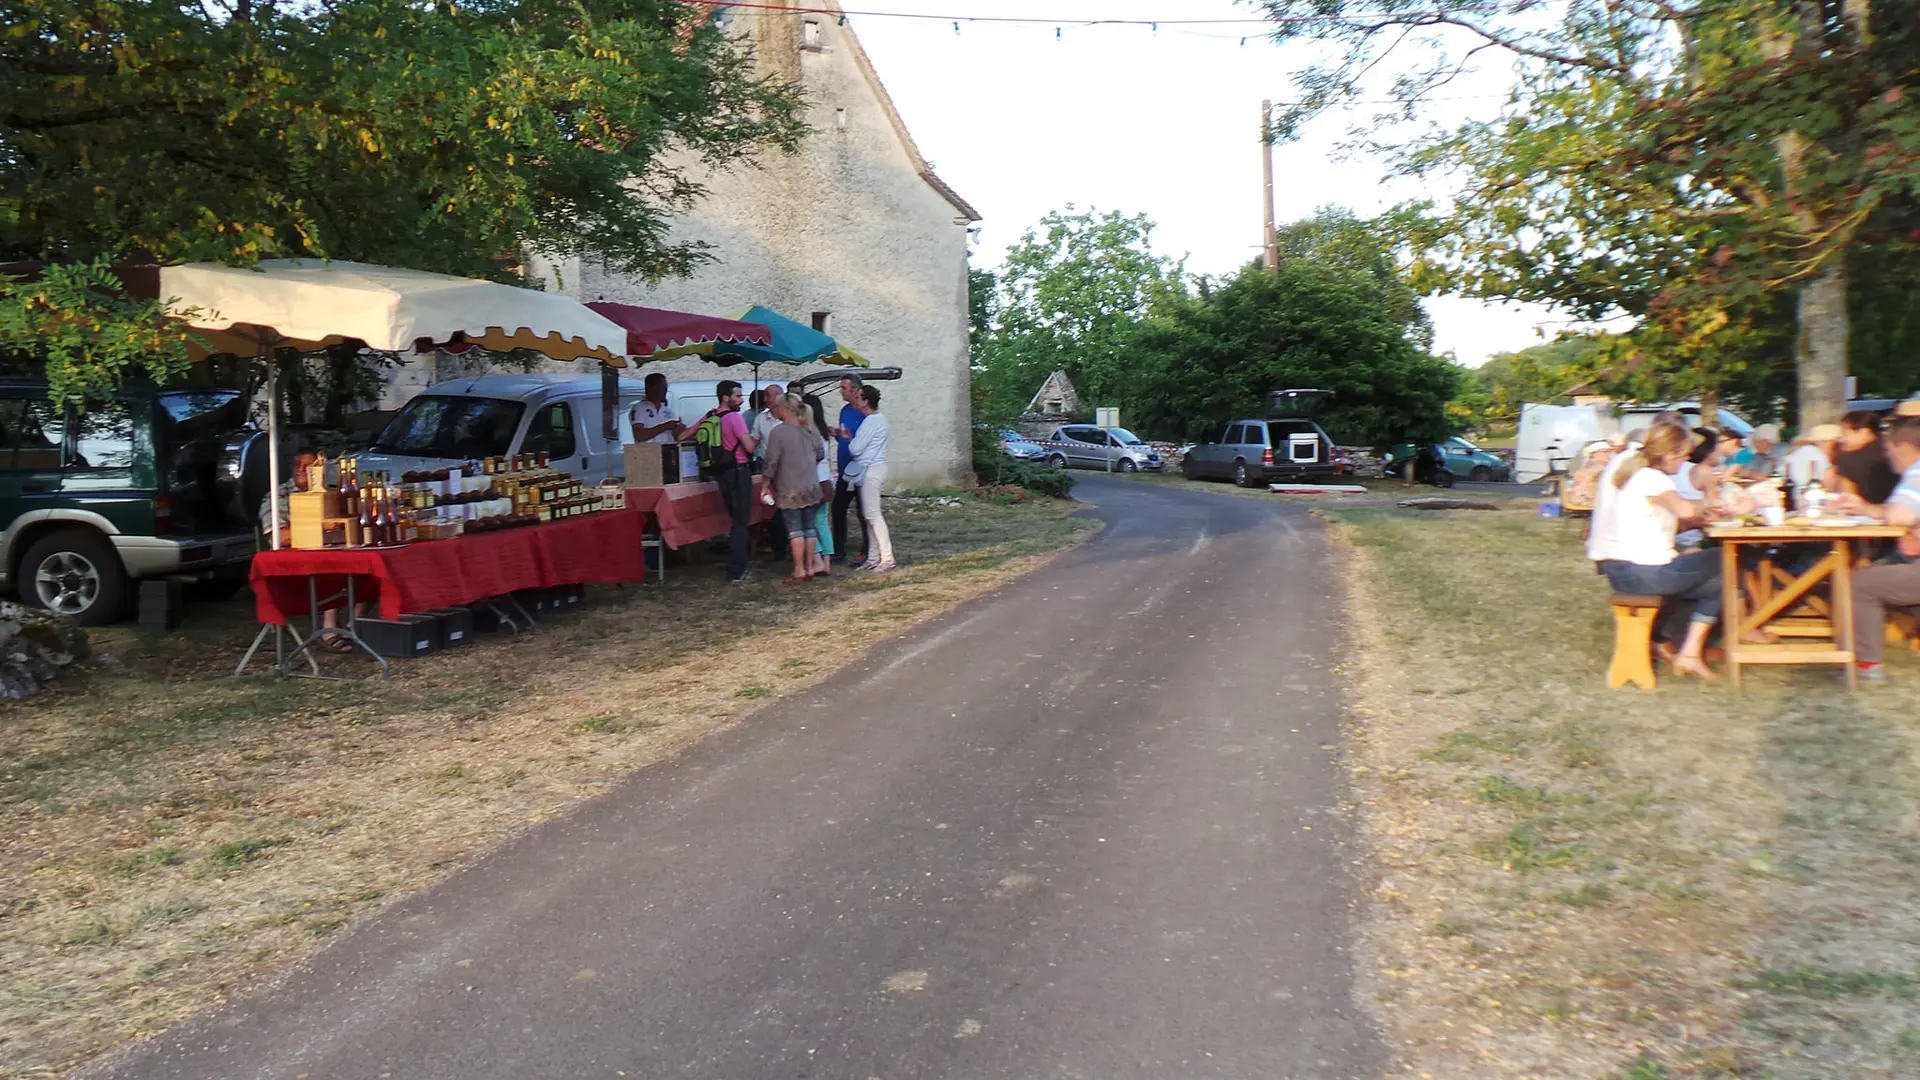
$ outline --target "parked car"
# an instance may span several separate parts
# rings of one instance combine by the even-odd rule
[[[1512,469],[1506,461],[1472,444],[1463,438],[1456,436],[1439,444],[1445,468],[1457,478],[1483,482],[1506,482],[1511,479]]]
[[[50,402],[44,379],[0,379],[0,583],[15,586],[23,602],[97,626],[127,616],[138,580],[157,578],[209,583],[229,593],[241,587],[256,544],[257,509],[269,489],[265,435],[249,422],[244,393],[230,388],[128,388],[83,410]]]
[[[1277,481],[1323,480],[1339,475],[1332,438],[1310,417],[1330,393],[1309,388],[1271,392],[1267,418],[1228,421],[1217,441],[1195,444],[1182,459],[1182,474],[1190,479],[1228,479],[1245,488]]]
[[[1044,460],[1048,455],[1046,448],[1011,429],[999,431],[999,436],[1002,448],[1008,457],[1017,461],[1029,461],[1036,462]]]
[[[1089,468],[1107,471],[1133,472],[1139,470],[1158,471],[1164,469],[1164,462],[1159,453],[1127,429],[1117,427],[1103,428],[1093,425],[1062,425],[1041,442],[1048,462],[1058,468]]]

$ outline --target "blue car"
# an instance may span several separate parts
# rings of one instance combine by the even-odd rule
[[[1018,461],[1043,461],[1047,455],[1045,448],[1012,430],[1002,430],[999,434],[1003,450],[1009,458]]]

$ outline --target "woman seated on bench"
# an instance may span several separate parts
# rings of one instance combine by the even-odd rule
[[[1705,520],[1714,506],[1713,492],[1698,500],[1685,499],[1676,488],[1674,474],[1689,466],[1695,436],[1681,425],[1662,422],[1649,429],[1641,448],[1628,454],[1606,482],[1614,487],[1596,506],[1588,553],[1618,592],[1666,597],[1656,638],[1663,640],[1661,657],[1678,673],[1708,679],[1715,677],[1704,661],[1705,640],[1719,619],[1723,595],[1718,552],[1677,553],[1675,538],[1681,520]],[[1670,642],[1683,640],[1676,654]]]

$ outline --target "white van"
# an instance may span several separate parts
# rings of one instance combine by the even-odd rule
[[[551,464],[591,485],[608,476],[625,475],[621,444],[633,440],[628,415],[633,404],[645,397],[641,380],[623,377],[619,381],[618,439],[609,443],[602,430],[601,375],[591,374],[494,374],[456,379],[434,385],[406,403],[358,459],[362,470],[384,471],[396,477],[406,472],[454,467],[462,462],[513,454],[545,452]]]
[[[625,478],[624,445],[632,442],[631,409],[644,398],[643,379],[622,376],[618,381],[619,414],[614,442],[605,439],[602,423],[602,379],[599,373],[571,374],[496,374],[459,378],[431,386],[403,406],[366,451],[357,455],[361,468],[399,476],[407,472],[454,467],[463,462],[513,454],[546,452],[552,465],[592,485],[609,476]],[[669,383],[668,399],[681,421],[691,427],[717,404],[718,379]],[[751,377],[734,380],[750,393],[755,385]]]
[[[1516,438],[1514,482],[1532,482],[1552,472],[1570,469],[1585,444],[1647,427],[1660,412],[1678,410],[1690,428],[1702,426],[1698,402],[1560,406],[1530,403],[1523,406]],[[1753,428],[1745,419],[1724,408],[1717,410],[1717,424],[1707,425],[1745,437]]]

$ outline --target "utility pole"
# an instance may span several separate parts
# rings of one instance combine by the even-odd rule
[[[1274,271],[1279,268],[1279,257],[1275,216],[1273,149],[1271,114],[1272,105],[1270,100],[1262,100],[1261,141],[1263,161],[1264,193],[1264,231],[1263,235],[1264,263],[1267,270]]]

